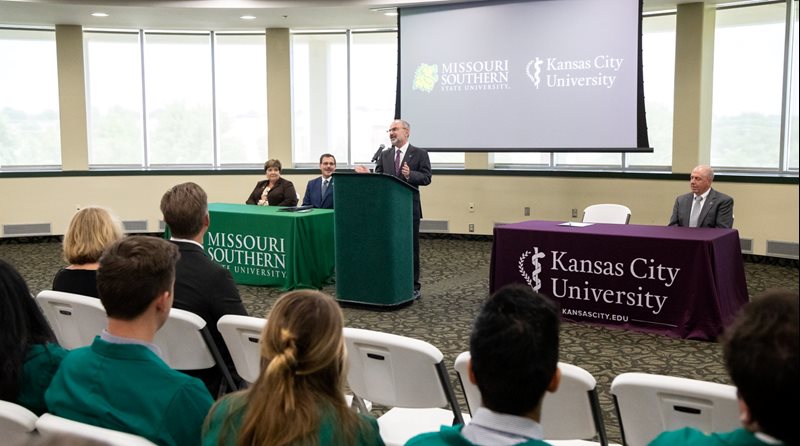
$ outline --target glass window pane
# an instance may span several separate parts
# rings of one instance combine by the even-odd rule
[[[642,23],[642,55],[646,118],[650,145],[654,148],[654,152],[645,154],[634,153],[628,154],[627,161],[630,166],[672,166],[673,105],[675,58],[675,37],[676,15],[645,17]]]
[[[620,153],[555,153],[555,165],[558,166],[562,165],[579,166],[608,166],[617,167],[621,166],[622,156]]]
[[[149,34],[145,34],[145,82],[149,165],[187,165],[198,164],[211,165],[213,161],[211,57],[209,35]]]
[[[55,32],[48,30],[8,30],[0,29],[0,61],[4,61],[0,70],[0,167],[27,166],[57,166],[61,164],[58,84]]]
[[[88,107],[89,111],[89,165],[130,165],[143,166],[144,160],[141,73],[141,59],[138,33],[117,34],[88,32],[83,34],[86,54]]]
[[[780,152],[780,129],[785,17],[785,4],[769,4],[721,10],[716,11],[714,62],[711,149],[711,162],[713,166],[746,168],[778,168]]]
[[[347,43],[346,34],[296,35],[292,36],[292,87],[294,164],[308,163],[318,165],[320,155],[327,152],[334,154],[340,164],[347,163]]]
[[[268,158],[267,149],[266,43],[264,35],[217,35],[215,50],[215,82],[219,163],[223,165],[228,164],[259,164]]]
[[[800,29],[798,29],[798,2],[794,1],[792,4],[795,20],[793,25],[794,27],[792,47],[791,74],[789,88],[790,92],[789,101],[789,114],[790,114],[788,142],[788,159],[787,168],[797,170],[798,168],[798,156],[800,149],[798,146],[798,135],[799,131],[798,126],[800,118],[798,116],[798,110],[800,106],[798,102],[798,91],[800,88],[800,79],[798,76],[798,65],[800,65],[800,60],[798,52],[798,37],[800,34]]]
[[[387,32],[385,33],[353,33],[351,52],[351,140],[351,154],[353,163],[369,163],[380,144],[389,145],[387,130],[394,116],[395,106],[397,55],[397,32]]]

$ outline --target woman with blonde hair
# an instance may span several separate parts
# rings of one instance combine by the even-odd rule
[[[317,291],[299,290],[282,295],[272,308],[261,338],[262,372],[256,382],[246,390],[225,396],[211,410],[204,425],[203,446],[304,445],[383,445],[375,419],[357,414],[347,406],[343,393],[346,357],[343,335],[343,315],[336,301],[328,295]]]
[[[70,222],[63,241],[63,257],[70,264],[56,273],[53,282],[53,290],[89,296],[98,297],[96,285],[96,272],[99,266],[99,259],[105,248],[124,236],[121,222],[105,208],[94,206],[90,206],[80,210],[75,214]]]

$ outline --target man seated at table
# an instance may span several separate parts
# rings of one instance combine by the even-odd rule
[[[742,427],[731,432],[706,434],[690,427],[663,433],[650,443],[651,446],[749,446],[800,445],[800,436],[797,421],[800,417],[800,410],[797,402],[800,398],[799,314],[800,310],[798,291],[770,290],[754,297],[751,303],[744,307],[735,321],[727,330],[722,339],[724,361],[729,374],[737,389]]]
[[[114,243],[102,255],[97,273],[97,285],[99,296],[108,316],[107,328],[89,346],[72,350],[62,362],[45,395],[48,410],[55,415],[85,423],[138,435],[160,445],[185,445],[200,444],[201,424],[214,401],[202,381],[172,369],[159,357],[159,348],[153,342],[156,333],[168,319],[172,304],[176,262],[180,255],[176,246],[164,240],[148,236],[130,236]]]
[[[163,195],[160,205],[164,220],[171,232],[171,242],[177,246],[180,252],[180,258],[177,263],[173,307],[191,312],[203,318],[216,346],[231,374],[237,382],[240,380],[235,371],[232,358],[217,327],[219,318],[227,314],[248,315],[230,271],[213,262],[204,251],[203,244],[204,236],[210,225],[206,192],[197,184],[189,182],[174,186]],[[202,379],[213,396],[219,393],[223,377],[219,368],[212,367],[208,369],[185,371],[189,375]]]
[[[723,228],[731,228],[733,224],[733,213],[734,199],[711,188],[715,172],[709,166],[699,165],[692,170],[690,177],[690,186],[691,192],[677,197],[674,204],[673,212],[668,225],[673,226]]]
[[[544,392],[556,392],[562,376],[557,366],[559,346],[559,312],[551,300],[527,287],[512,285],[501,289],[486,301],[475,321],[470,340],[471,359],[468,365],[468,379],[478,386],[484,407],[479,408],[467,426],[442,426],[440,431],[418,435],[407,442],[406,446],[449,445],[512,445],[539,446],[548,444],[543,441],[543,429],[540,423]]]
[[[325,153],[320,158],[320,168],[321,176],[309,181],[304,195],[302,205],[316,208],[333,209],[334,205],[333,200],[333,182],[332,175],[336,169],[336,162],[335,157],[331,154]]]

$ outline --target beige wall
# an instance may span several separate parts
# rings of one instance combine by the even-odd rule
[[[468,225],[475,224],[475,234],[491,234],[494,223],[507,223],[529,219],[570,220],[572,208],[581,210],[590,204],[611,202],[624,204],[632,209],[631,223],[662,225],[668,222],[675,196],[688,191],[688,173],[693,165],[708,161],[708,116],[714,35],[707,30],[713,15],[699,3],[679,6],[676,73],[674,134],[673,172],[686,174],[687,180],[596,178],[533,176],[434,175],[433,183],[421,191],[425,219],[449,221],[450,233],[468,233]],[[163,175],[157,174],[93,176],[51,176],[12,178],[0,174],[0,225],[15,224],[51,223],[54,234],[62,234],[76,208],[92,204],[110,207],[124,220],[148,220],[148,231],[158,231],[160,197],[167,188],[180,182],[195,181],[206,189],[212,202],[244,202],[257,179],[263,178],[257,168],[252,175],[235,175],[216,172],[205,175]],[[714,187],[735,198],[735,225],[742,238],[753,239],[753,253],[764,254],[767,240],[798,243],[798,185],[717,182]],[[61,118],[69,117],[69,125],[62,125],[62,169],[80,171],[87,169],[86,110],[83,94],[74,94],[83,81],[82,34],[77,26],[57,27],[59,76],[61,87],[72,90],[61,94]],[[287,29],[267,30],[268,57],[269,156],[280,158],[286,167],[291,166],[291,118],[289,62],[290,35]],[[483,152],[465,156],[466,169],[484,170],[490,167],[489,156]],[[301,193],[313,175],[289,175]],[[523,216],[524,206],[532,208],[530,217]],[[474,212],[469,211],[469,203],[474,203]]]
[[[688,191],[688,181],[659,180],[445,175],[434,175],[432,184],[421,189],[424,219],[449,221],[450,233],[468,233],[468,224],[475,224],[475,234],[491,234],[494,223],[508,223],[531,219],[571,221],[571,209],[576,208],[580,212],[589,204],[611,202],[626,204],[632,211],[631,224],[665,225],[669,218],[675,196]],[[109,207],[124,220],[148,220],[148,231],[156,232],[161,215],[158,208],[161,195],[172,185],[186,181],[195,181],[209,193],[209,201],[243,203],[257,180],[262,179],[262,174],[248,175],[161,175],[19,178],[0,178],[0,224],[51,223],[55,234],[63,233],[69,220],[78,206],[101,205]],[[740,231],[740,237],[753,239],[754,254],[765,254],[766,240],[798,242],[798,185],[784,185],[717,182],[714,187],[735,197],[735,227]],[[312,175],[288,175],[301,194]],[[531,217],[522,216],[526,206],[531,208]],[[474,203],[474,212],[469,212],[469,203]]]

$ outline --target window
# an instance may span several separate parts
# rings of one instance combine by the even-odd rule
[[[4,61],[0,74],[0,168],[35,166],[57,166],[61,164],[58,82],[56,59],[55,32],[51,30],[0,29],[0,60]]]
[[[232,35],[216,34],[215,57],[216,126],[218,137],[218,165],[249,165],[263,163],[267,158],[267,102],[266,79],[266,43],[264,34],[248,35]]]
[[[676,16],[671,14],[662,16],[644,17],[642,23],[642,58],[646,116],[650,146],[654,149],[653,153],[631,153],[626,155],[628,166],[672,166],[673,103],[674,89]]]
[[[785,18],[785,4],[781,3],[717,10],[715,29],[711,149],[711,164],[717,167],[779,169],[781,112],[783,76]]]
[[[793,0],[792,4],[794,21],[793,23],[791,61],[790,59],[791,68],[790,81],[787,87],[789,91],[788,110],[789,116],[787,142],[788,150],[786,167],[797,172],[798,168],[798,152],[800,149],[798,146],[798,122],[800,119],[798,116],[798,110],[800,106],[798,103],[798,92],[800,81],[798,74],[798,64],[800,64],[800,56],[798,53],[798,36],[800,32],[798,28],[798,2]]]
[[[89,112],[89,164],[93,166],[114,165],[140,166],[144,164],[144,144],[141,78],[141,66],[139,33],[108,33],[86,32],[84,38],[87,72],[87,88]]]
[[[266,42],[263,34],[162,33],[109,31],[85,31],[84,42],[86,51],[89,118],[89,163],[91,167],[214,166],[259,165],[267,156]]]
[[[321,153],[333,153],[341,165],[347,163],[348,158],[347,105],[347,37],[343,32],[334,34],[311,34],[293,35],[292,41],[293,144],[294,164],[310,163],[317,166]]]

